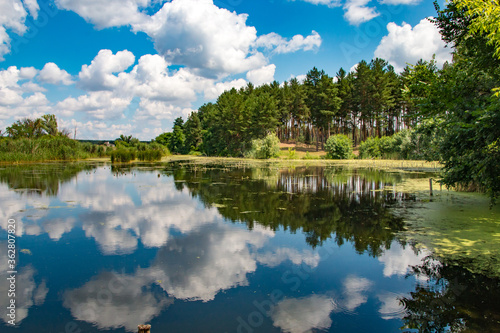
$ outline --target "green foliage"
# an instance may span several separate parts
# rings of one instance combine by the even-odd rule
[[[327,154],[327,158],[332,159],[350,159],[353,151],[352,144],[352,140],[345,135],[334,135],[329,138],[326,142],[325,147]]]
[[[287,159],[291,159],[290,160],[298,158],[297,157],[296,150],[291,148],[290,146],[288,149],[288,152]]]
[[[186,137],[184,133],[184,126],[183,121],[181,117],[179,117],[175,120],[172,134],[169,139],[168,146],[169,150],[173,153],[181,154],[186,153],[185,147]]]
[[[191,151],[187,154],[193,156],[202,156],[203,154],[201,152],[197,151]]]
[[[133,147],[129,148],[121,147],[111,152],[110,156],[113,163],[118,162],[129,162],[135,160],[136,158],[141,161],[159,161],[164,156],[168,154],[168,150],[162,145],[154,141],[150,143],[138,143]]]
[[[492,33],[498,30],[498,26],[492,27],[490,23],[494,22],[498,25],[498,1],[489,2],[469,0],[458,0],[450,2],[445,10],[439,10],[439,15],[434,21],[446,41],[452,44],[456,50],[453,64],[443,68],[437,81],[431,89],[432,93],[423,107],[440,116],[443,121],[444,134],[439,150],[444,168],[443,184],[461,189],[481,190],[489,193],[493,204],[500,193],[500,167],[498,149],[498,140],[500,133],[500,99],[494,93],[494,89],[500,86],[500,58],[494,53],[499,50]]]
[[[240,157],[251,146],[252,140],[261,139],[269,132],[275,130],[278,123],[277,95],[281,92],[278,84],[266,85],[256,88],[250,84],[245,88],[238,90],[234,89],[224,92],[218,99],[216,104],[208,104],[200,108],[203,130],[203,150],[206,155],[213,156],[229,156]]]
[[[481,0],[455,0],[456,5],[458,10],[464,10],[471,19],[469,27],[470,31],[470,35],[472,38],[475,34],[484,35],[487,39],[487,43],[495,47],[495,55],[500,59],[500,4],[498,0],[487,1]]]
[[[379,143],[380,139],[377,137],[373,138],[369,138],[360,144],[359,151],[359,157],[362,158],[381,158],[380,144]]]
[[[337,86],[333,83],[333,78],[329,76],[322,70],[320,71],[315,67],[307,73],[304,83],[306,94],[307,94],[306,103],[311,113],[311,122],[324,133],[328,130],[329,126],[340,107],[342,102],[338,95],[338,91]]]
[[[27,161],[70,160],[84,159],[92,156],[89,152],[85,150],[83,145],[77,141],[68,138],[63,136],[57,136],[53,137],[47,135],[42,137],[30,139],[24,138],[18,139],[4,138],[0,140],[0,161],[16,162]]]
[[[257,139],[252,141],[251,148],[245,155],[250,158],[263,159],[275,158],[279,157],[280,147],[280,142],[277,136],[273,133],[268,135],[263,139]]]
[[[172,134],[171,132],[167,132],[162,134],[161,134],[155,138],[155,142],[156,142],[162,145],[167,147],[168,145],[168,143]]]
[[[403,142],[397,140],[398,134],[392,136],[388,136],[369,138],[360,144],[359,151],[360,155],[358,156],[361,158],[372,158],[376,159],[381,158],[387,159],[394,158],[399,158],[399,154],[400,148],[398,145],[399,142]]]
[[[54,114],[46,114],[41,117],[36,119],[26,118],[22,120],[18,120],[6,129],[8,136],[14,139],[18,139],[25,138],[30,139],[39,138],[45,135],[52,136],[66,136],[65,131],[59,132],[58,127],[57,120]]]
[[[121,134],[120,137],[115,140],[115,145],[119,148],[124,148],[135,147],[140,143],[139,139],[133,137],[132,135],[128,136]]]
[[[162,153],[161,150],[149,149],[148,150],[138,151],[137,154],[137,158],[141,161],[160,161],[162,157]]]
[[[193,151],[197,151],[200,149],[202,142],[202,131],[201,122],[196,112],[192,112],[184,126],[184,130],[185,138],[184,147],[183,151],[186,152]]]
[[[141,161],[160,161],[162,157],[168,155],[169,153],[168,149],[162,145],[154,141],[148,144],[143,143],[137,147],[137,158]]]
[[[319,159],[319,156],[313,155],[311,155],[307,150],[305,156],[302,157],[302,159],[307,160],[315,160]]]
[[[110,154],[112,164],[113,163],[118,163],[122,162],[124,163],[132,161],[136,159],[136,150],[132,149],[123,148],[119,148]]]
[[[422,115],[421,105],[426,103],[428,97],[430,96],[432,87],[438,77],[436,62],[435,62],[434,58],[429,62],[420,60],[414,65],[408,65],[404,70],[401,76],[403,88],[402,89],[405,102],[405,106],[407,110],[406,117],[411,123],[416,123]]]
[[[99,145],[93,144],[89,142],[83,142],[85,143],[80,143],[80,146],[82,150],[90,155],[90,156],[101,157],[109,156],[110,151],[112,150],[110,148],[103,145]]]

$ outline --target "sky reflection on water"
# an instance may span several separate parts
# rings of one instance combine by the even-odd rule
[[[396,234],[404,228],[401,218],[392,215],[391,208],[415,200],[409,195],[382,190],[402,179],[400,174],[375,175],[360,171],[311,168],[297,170],[229,169],[216,166],[202,170],[169,165],[156,168],[111,168],[105,165],[56,165],[45,167],[33,177],[36,166],[22,172],[5,169],[0,171],[0,236],[5,240],[6,220],[16,218],[18,250],[30,250],[19,254],[17,289],[22,291],[17,299],[17,329],[10,328],[2,315],[2,332],[30,332],[34,330],[49,332],[94,332],[98,331],[135,332],[138,324],[152,323],[154,332],[309,332],[313,331],[344,332],[399,332],[404,323],[405,309],[400,300],[430,280],[424,275],[412,277],[412,266],[421,265],[429,253],[399,239]],[[0,285],[0,308],[5,309],[8,303],[6,278],[2,278]],[[0,244],[0,257],[6,258],[6,242]],[[44,175],[59,175],[59,182],[45,180]],[[2,274],[8,270],[2,260],[0,266]]]

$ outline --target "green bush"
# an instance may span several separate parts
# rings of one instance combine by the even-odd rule
[[[329,137],[325,144],[325,149],[327,153],[327,159],[348,159],[352,157],[353,147],[352,140],[348,136],[344,135],[336,135]]]
[[[291,159],[290,160],[298,158],[297,157],[296,150],[291,148],[290,146],[288,149],[288,154],[287,159]]]
[[[412,156],[416,146],[412,142],[412,131],[408,129],[405,129],[393,135],[394,141],[394,150],[398,155],[399,159],[407,160]]]
[[[131,149],[121,148],[112,152],[110,156],[111,158],[111,162],[114,163],[125,162],[129,162],[136,159],[136,151]]]
[[[268,134],[265,138],[261,139],[257,139],[252,141],[251,148],[245,155],[246,157],[260,159],[264,159],[275,158],[279,157],[280,149],[280,141],[276,134],[272,133],[273,134]]]
[[[397,158],[397,152],[396,141],[393,136],[384,136],[379,139],[379,149],[383,158],[389,159],[392,158]]]
[[[444,132],[441,126],[442,122],[438,120],[425,120],[413,129],[405,129],[389,137],[373,138],[369,138],[360,144],[360,158],[412,159],[417,160],[428,160],[435,161],[441,159],[439,150],[443,140]]]
[[[380,150],[380,139],[377,137],[373,138],[369,138],[360,144],[359,151],[359,157],[364,159],[365,158],[381,158],[382,154]]]
[[[360,158],[376,158],[374,159],[383,158],[388,159],[395,158],[399,158],[400,149],[399,145],[401,141],[396,140],[395,136],[384,136],[380,138],[376,137],[370,138],[360,144],[359,153],[360,151]]]

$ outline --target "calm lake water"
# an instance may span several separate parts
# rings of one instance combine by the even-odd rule
[[[277,165],[253,167],[239,163],[224,165],[197,165],[177,162],[166,164],[115,167],[103,164],[80,163],[1,167],[0,175],[0,332],[136,332],[139,324],[151,323],[153,332],[478,332],[500,332],[500,289],[497,253],[500,235],[498,211],[474,205],[478,213],[469,213],[463,201],[442,195],[430,200],[423,195],[405,191],[399,185],[433,177],[428,174],[378,171],[337,167],[281,167]],[[485,233],[491,236],[475,256],[460,249],[438,252],[438,244],[455,237],[454,230],[447,230],[451,236],[431,239],[426,245],[420,235],[437,235],[425,230],[425,223],[440,221],[431,214],[442,207],[466,217],[491,230]],[[15,220],[16,238],[16,327],[8,324],[9,288],[7,231],[9,218]],[[480,235],[472,243],[481,243]]]

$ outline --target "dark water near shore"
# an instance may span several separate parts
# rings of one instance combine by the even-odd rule
[[[139,324],[151,323],[153,332],[500,332],[500,285],[496,269],[496,237],[488,245],[492,255],[482,255],[481,267],[488,266],[490,270],[475,270],[474,258],[436,253],[412,235],[412,225],[406,222],[413,213],[430,210],[421,195],[399,189],[398,184],[432,176],[428,174],[388,172],[340,167],[298,166],[199,165],[178,163],[113,167],[104,164],[75,163],[1,167],[0,175],[0,332],[136,332]],[[10,218],[16,221],[16,328],[8,324],[9,288],[7,232]],[[496,223],[497,215],[491,215],[489,223]]]

